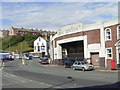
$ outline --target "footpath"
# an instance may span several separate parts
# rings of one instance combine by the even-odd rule
[[[116,73],[120,72],[120,70],[114,69],[116,70],[112,70],[107,68],[96,68],[95,71],[106,72],[116,72]],[[42,65],[45,66],[57,68],[64,68],[64,66],[63,65],[59,65],[50,64],[46,65]]]

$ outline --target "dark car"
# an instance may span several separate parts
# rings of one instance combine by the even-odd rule
[[[32,58],[32,56],[29,56],[29,60],[33,59]]]
[[[66,68],[70,68],[73,64],[73,61],[69,60],[66,60],[62,63],[64,63],[64,67]]]
[[[49,64],[48,59],[49,58],[39,58],[39,63],[44,64]]]

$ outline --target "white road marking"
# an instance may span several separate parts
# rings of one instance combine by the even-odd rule
[[[2,70],[5,64],[4,61],[0,69],[1,70]]]

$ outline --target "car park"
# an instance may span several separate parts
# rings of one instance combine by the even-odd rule
[[[71,68],[75,70],[78,69],[85,71],[86,70],[94,70],[94,66],[88,63],[81,61],[75,61],[71,67]]]

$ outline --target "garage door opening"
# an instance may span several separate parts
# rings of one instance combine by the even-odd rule
[[[84,59],[84,44],[83,40],[81,41],[70,42],[68,43],[60,44],[62,48],[62,59],[65,60],[63,59],[68,59],[74,61],[78,61],[76,60],[81,61]]]

